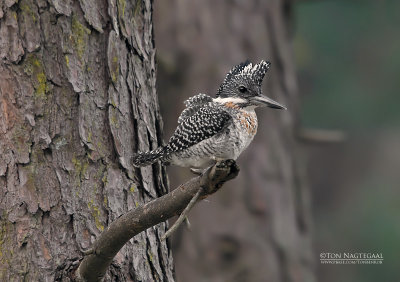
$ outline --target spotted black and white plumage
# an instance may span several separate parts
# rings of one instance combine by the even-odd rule
[[[204,105],[213,101],[212,97],[209,96],[205,94],[199,94],[197,95],[192,97],[185,101],[184,103],[186,107],[178,119],[179,124],[186,120],[189,117],[201,109]]]
[[[170,152],[175,152],[185,150],[198,143],[215,135],[220,132],[231,123],[232,118],[230,114],[222,109],[208,105],[202,107],[197,111],[182,121],[171,138],[166,148]]]
[[[215,99],[205,94],[199,94],[185,101],[186,108],[178,118],[178,126],[167,145],[150,152],[140,153],[134,156],[133,161],[134,166],[143,166],[151,164],[159,160],[164,163],[196,168],[203,168],[209,166],[217,160],[228,159],[236,159],[248,146],[255,136],[258,124],[254,108],[266,106],[279,109],[286,108],[268,97],[262,95],[261,86],[264,77],[271,63],[263,61],[254,65],[247,61],[236,66],[228,73],[220,87]]]

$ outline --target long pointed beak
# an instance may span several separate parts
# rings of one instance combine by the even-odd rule
[[[259,96],[254,96],[252,100],[259,106],[265,106],[276,109],[282,109],[286,110],[287,109],[286,107],[271,99],[265,96],[261,95]]]

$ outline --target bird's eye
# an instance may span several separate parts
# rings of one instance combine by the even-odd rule
[[[245,93],[247,90],[247,88],[245,86],[241,85],[241,87],[240,85],[238,89],[241,93]]]

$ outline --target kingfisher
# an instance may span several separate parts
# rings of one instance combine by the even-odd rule
[[[219,88],[214,98],[205,94],[199,94],[190,98],[184,102],[186,107],[178,118],[178,126],[166,145],[148,152],[140,152],[133,157],[133,165],[137,167],[147,166],[159,161],[166,165],[171,164],[198,170],[208,167],[218,161],[229,159],[236,160],[252,141],[257,131],[258,123],[255,109],[261,107],[267,107],[275,109],[286,109],[286,107],[262,94],[262,82],[271,64],[263,60],[259,63],[253,65],[249,60],[233,67],[228,73]]]

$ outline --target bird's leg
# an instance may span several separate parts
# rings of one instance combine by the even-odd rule
[[[193,174],[197,175],[201,175],[206,171],[217,163],[219,159],[215,158],[217,157],[212,156],[211,159],[213,160],[210,166],[209,166],[205,168],[196,168],[194,167],[190,168],[190,170]]]
[[[198,168],[190,168],[190,170],[193,174],[197,175],[201,175],[203,173],[204,169]]]

